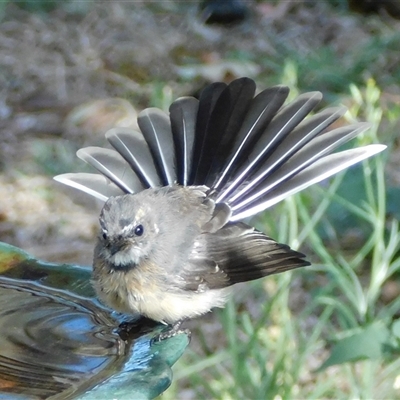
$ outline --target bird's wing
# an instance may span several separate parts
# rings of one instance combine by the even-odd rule
[[[226,287],[238,283],[257,279],[269,275],[305,266],[310,265],[303,254],[293,250],[289,246],[278,243],[255,229],[243,223],[230,223],[213,233],[204,233],[198,237],[190,255],[189,261],[180,273],[185,290],[201,291],[208,289],[216,289]]]

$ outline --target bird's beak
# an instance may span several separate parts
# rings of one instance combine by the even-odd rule
[[[116,241],[112,241],[114,242],[110,243],[109,250],[112,256],[119,252],[127,247],[128,244],[127,241],[123,240],[118,240]]]

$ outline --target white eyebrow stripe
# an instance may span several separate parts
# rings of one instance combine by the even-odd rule
[[[137,226],[136,222],[132,222],[131,224],[127,225],[122,228],[122,233],[126,233],[131,231],[131,230]]]

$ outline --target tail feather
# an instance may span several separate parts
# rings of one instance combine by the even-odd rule
[[[228,176],[234,176],[235,172],[238,168],[240,159],[243,153],[247,152],[249,148],[254,145],[267,126],[285,101],[289,93],[289,89],[284,86],[276,86],[267,89],[258,94],[252,101],[248,112],[244,119],[240,129],[235,139],[235,143],[231,153],[227,159],[225,165],[216,181],[212,186],[213,190],[217,191],[226,184]]]
[[[242,196],[243,192],[247,192],[265,176],[271,173],[288,160],[297,152],[309,142],[322,132],[331,124],[344,114],[346,108],[332,108],[326,109],[304,121],[299,125],[280,143],[278,147],[274,148],[270,155],[266,155],[266,160],[263,165],[258,168],[259,173],[247,176],[245,183],[240,186],[230,197],[230,201],[234,201],[238,198]],[[216,200],[220,201],[222,196]],[[243,190],[239,191],[240,187]]]
[[[267,193],[262,197],[249,204],[237,204],[232,207],[233,213],[230,221],[237,221],[254,215],[270,207],[283,200],[289,196],[294,194],[339,172],[349,167],[381,152],[387,147],[379,144],[374,144],[328,155],[318,160],[308,168],[305,169],[291,179],[284,182],[275,187],[275,189]]]
[[[196,125],[196,119],[199,105],[199,101],[197,99],[190,97],[182,97],[172,103],[169,109],[172,133],[174,138],[177,167],[177,179],[179,184],[187,186],[189,182],[192,165],[192,156]]]
[[[328,154],[336,148],[359,134],[367,129],[370,125],[363,123],[353,125],[336,129],[325,133],[321,136],[310,141],[294,154],[290,151],[282,156],[284,162],[278,163],[280,154],[279,147],[276,150],[256,174],[251,177],[248,183],[239,188],[237,192],[230,197],[229,204],[246,204],[251,202],[264,194],[283,182],[289,179],[304,169],[312,165],[317,160],[323,156]]]
[[[171,186],[177,182],[174,144],[169,117],[163,112],[156,108],[148,108],[139,113],[138,118],[138,124],[149,146],[154,159],[157,166],[164,185]]]
[[[135,193],[145,188],[178,183],[182,185],[207,185],[216,202],[229,204],[232,209],[231,221],[236,221],[253,215],[271,206],[289,196],[346,168],[382,151],[386,146],[373,145],[331,154],[338,147],[368,128],[366,124],[357,124],[326,131],[345,111],[343,107],[329,108],[307,118],[321,100],[322,96],[319,92],[312,92],[301,95],[284,107],[289,91],[286,86],[277,86],[265,90],[253,98],[255,87],[254,82],[246,77],[229,84],[217,83],[208,86],[202,93],[199,100],[187,97],[176,100],[170,107],[170,118],[158,109],[148,109],[139,114],[138,123],[142,133],[116,127],[105,135],[116,151],[89,147],[78,151],[78,156],[93,166],[108,179],[102,180],[97,175],[81,174],[67,174],[55,177],[59,181],[84,191],[103,200],[113,193]]]
[[[109,197],[113,196],[117,196],[125,194],[125,191],[122,190],[105,177],[106,176],[96,174],[88,173],[68,173],[60,175],[54,177],[55,180],[69,186],[73,187],[99,199],[100,200],[105,202]]]
[[[203,161],[205,154],[210,150],[206,148],[207,138],[208,134],[210,134],[209,127],[210,119],[216,104],[223,91],[227,86],[225,83],[217,82],[206,87],[201,93],[199,101],[199,105],[196,122],[196,132],[193,149],[192,157],[192,169],[189,184],[196,184],[201,181],[201,178],[204,174],[200,167],[204,165]]]
[[[88,147],[78,150],[77,156],[91,165],[101,173],[117,185],[122,190],[127,193],[134,193],[143,190],[143,186],[138,177],[125,161],[119,153],[115,151],[98,147]]]
[[[312,140],[322,133],[330,125],[344,114],[345,110],[344,108],[329,108],[331,109],[326,109],[304,121],[293,130],[279,145],[268,157],[266,161],[259,169],[262,173],[263,176],[270,173],[288,160],[305,146]]]
[[[321,92],[311,92],[300,96],[288,105],[282,108],[276,115],[269,124],[266,129],[255,144],[247,154],[242,154],[240,164],[241,166],[231,181],[223,188],[222,187],[217,201],[229,201],[232,192],[257,170],[261,163],[265,161],[268,157],[276,148],[279,144],[308,114],[319,103],[322,98]]]
[[[106,138],[110,143],[122,156],[135,172],[144,184],[148,187],[157,187],[161,186],[162,182],[157,170],[148,145],[141,132],[135,131],[129,128],[118,127],[110,130],[106,133]]]
[[[233,82],[225,88],[218,100],[210,117],[208,128],[207,138],[205,145],[208,151],[203,153],[203,157],[200,161],[199,170],[203,171],[203,174],[199,176],[200,181],[207,186],[211,187],[219,175],[233,149],[234,143],[243,121],[248,111],[256,89],[254,81],[247,78],[242,78]]]

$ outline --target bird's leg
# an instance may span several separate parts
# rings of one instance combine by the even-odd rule
[[[181,323],[182,325],[183,320],[181,320],[171,325],[169,325],[159,334],[153,339],[154,342],[158,342],[175,336],[178,334],[186,334],[189,338],[190,340],[191,335],[191,331],[188,329],[180,329]]]

